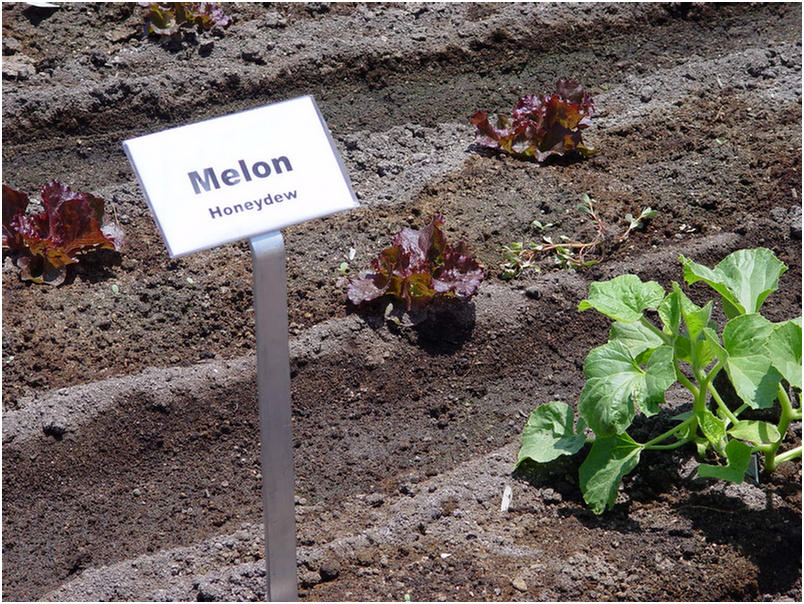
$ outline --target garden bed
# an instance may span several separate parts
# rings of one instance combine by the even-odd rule
[[[579,600],[801,600],[801,471],[797,461],[762,482],[728,485],[692,478],[694,450],[647,456],[626,482],[613,511],[597,517],[584,507],[572,462],[546,475],[511,476],[522,427],[531,408],[551,400],[578,401],[586,352],[605,341],[608,324],[602,317],[576,311],[591,282],[630,272],[665,285],[681,280],[679,253],[710,266],[737,248],[768,247],[790,268],[764,309],[773,322],[801,315],[801,10],[799,5],[285,4],[227,6],[234,22],[226,29],[165,43],[144,37],[138,4],[66,5],[55,10],[8,3],[3,6],[3,183],[31,192],[52,178],[103,197],[128,236],[125,250],[85,263],[57,289],[22,282],[8,257],[3,272],[3,597],[8,600],[188,599],[249,600],[264,597],[251,257],[245,241],[171,261],[119,142],[127,138],[304,94],[315,95],[351,177],[361,208],[286,229],[300,596],[312,600]],[[423,228],[433,214],[444,215],[449,240],[463,239],[486,268],[486,280],[457,323],[413,328],[348,308],[338,269],[345,260],[353,272],[363,268],[401,227]],[[599,108],[583,139],[601,152],[588,160],[562,159],[543,166],[477,151],[469,118],[476,110],[507,112],[522,93],[548,91],[563,76],[578,78],[592,94]],[[541,237],[530,222],[555,223],[554,232],[583,237],[590,229],[576,206],[583,192],[594,197],[607,224],[650,205],[658,214],[595,267],[577,272],[559,270],[546,255],[540,271],[508,282],[498,278],[503,245]],[[512,508],[499,512],[504,486],[514,487]],[[696,302],[708,293],[694,285],[687,290]],[[670,393],[670,407],[687,403]]]

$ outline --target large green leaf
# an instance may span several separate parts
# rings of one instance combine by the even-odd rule
[[[669,346],[662,346],[653,351],[645,368],[646,398],[644,402],[640,403],[643,413],[649,416],[658,413],[660,404],[664,402],[664,396],[668,388],[676,382],[676,369],[673,357],[673,349]]]
[[[714,347],[706,338],[702,338],[695,344],[694,353],[694,366],[697,368],[704,369],[713,361],[717,358],[717,352]]]
[[[712,306],[712,301],[708,302],[704,307],[700,307],[693,303],[681,289],[677,282],[672,282],[672,292],[667,295],[658,308],[659,315],[665,327],[665,331],[669,333],[679,333],[682,319],[683,319],[690,337],[695,342],[703,328],[709,324]]]
[[[641,446],[631,439],[626,433],[617,435],[602,437],[595,440],[588,456],[579,469],[579,481],[584,499],[595,514],[600,514],[604,511],[613,507],[622,478],[636,467],[640,459]]]
[[[697,341],[704,328],[713,324],[710,319],[713,305],[711,300],[706,303],[702,308],[692,302],[680,288],[677,283],[673,283],[674,290],[677,290],[680,303],[681,314],[689,336],[692,341]]]
[[[731,440],[726,446],[725,450],[727,458],[727,466],[721,466],[706,464],[700,464],[697,470],[698,476],[705,478],[712,478],[725,480],[736,483],[742,483],[746,471],[750,463],[752,448],[739,440]]]
[[[714,360],[718,357],[717,347],[715,345],[717,339],[715,335],[715,339],[711,340],[705,337],[698,340],[691,351],[690,346],[690,340],[686,337],[678,337],[674,343],[675,354],[677,359],[691,364],[697,369],[704,369]]]
[[[802,389],[802,335],[801,318],[776,324],[767,342],[767,349],[773,366],[790,385]]]
[[[671,335],[675,335],[680,332],[681,320],[681,303],[680,296],[682,293],[676,282],[672,282],[672,291],[663,299],[658,308],[658,314],[664,326],[664,333]]]
[[[593,308],[616,321],[631,322],[641,319],[644,309],[656,309],[666,295],[661,285],[653,281],[643,283],[636,275],[626,274],[604,282],[594,282],[590,285],[589,296],[579,304],[578,310],[583,311],[589,308]]]
[[[684,279],[690,284],[700,281],[704,281],[723,296],[723,310],[730,319],[740,314],[748,314],[757,312],[769,294],[777,289],[779,277],[787,270],[786,266],[776,258],[772,251],[765,248],[739,250],[727,256],[713,270],[707,267],[681,256],[680,260],[683,265]]]
[[[625,322],[617,321],[612,324],[609,336],[610,340],[617,340],[621,342],[626,346],[633,357],[636,358],[642,353],[656,348],[664,344],[664,340],[648,327],[638,321],[634,322]]]
[[[703,331],[704,336],[715,352],[716,357],[725,365],[728,357],[728,354],[721,344],[720,339],[716,331],[710,327],[706,327]]]
[[[770,443],[774,443],[778,442],[781,436],[776,426],[768,422],[755,420],[743,420],[737,422],[728,432],[731,436],[757,444]]]
[[[675,371],[672,359],[672,350],[666,346],[659,347],[653,352],[645,370],[640,367],[626,345],[616,339],[592,350],[586,358],[584,372],[588,379],[581,393],[578,407],[580,415],[597,436],[623,433],[630,426],[637,409],[650,416],[658,411],[658,404],[663,403],[665,390],[675,381]]]
[[[755,313],[738,316],[728,322],[723,330],[723,348],[726,352],[725,368],[731,382],[740,398],[752,408],[769,408],[774,404],[781,375],[772,365],[767,348],[767,343],[774,329],[774,325],[760,315]]]
[[[578,452],[587,441],[581,429],[580,434],[576,434],[573,429],[574,419],[574,413],[571,407],[565,403],[558,401],[552,401],[540,406],[531,412],[527,423],[524,427],[521,440],[522,444],[518,455],[517,466],[526,458],[541,463],[547,463],[563,455],[571,455]]]

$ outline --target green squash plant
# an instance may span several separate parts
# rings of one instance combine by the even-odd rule
[[[589,442],[592,447],[579,469],[579,482],[585,501],[596,515],[613,507],[622,478],[636,467],[643,451],[676,449],[692,442],[701,457],[716,463],[700,463],[697,476],[741,483],[754,453],[763,455],[765,471],[772,472],[780,463],[802,457],[801,445],[784,450],[785,436],[791,423],[802,418],[801,404],[794,404],[802,389],[802,317],[773,324],[758,312],[767,297],[777,289],[779,277],[788,269],[769,249],[760,248],[733,252],[712,269],[681,256],[684,279],[689,284],[703,281],[719,294],[727,321],[719,334],[712,318],[713,300],[700,307],[693,303],[675,281],[669,294],[656,281],[643,282],[634,274],[625,274],[608,281],[591,283],[588,298],[581,302],[578,310],[594,309],[613,320],[608,342],[590,351],[583,366],[587,381],[579,397],[577,423],[571,406],[555,400],[533,410],[524,429],[517,466],[527,459],[546,464],[561,456],[576,454]],[[638,412],[648,417],[658,414],[667,390],[678,381],[692,395],[692,409],[673,418],[677,425],[640,444],[627,433]],[[730,406],[715,385],[715,377],[724,371],[740,400]],[[778,422],[741,418],[747,410],[778,408]],[[657,311],[660,327],[645,314],[648,310]],[[595,438],[586,437],[589,429]]]

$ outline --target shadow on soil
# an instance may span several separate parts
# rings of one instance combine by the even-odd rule
[[[51,6],[38,6],[30,5],[22,11],[23,15],[28,19],[33,26],[37,26],[44,20],[54,14],[59,7],[55,5]]]
[[[748,509],[740,499],[720,494],[694,494],[688,502],[675,509],[690,520],[694,528],[702,532],[708,540],[715,543],[732,545],[750,559],[757,567],[760,593],[783,593],[796,587],[796,578],[801,575],[801,516],[790,508],[773,508],[769,495],[766,509],[759,510]],[[732,520],[724,522],[724,517]]]
[[[356,312],[372,330],[377,331],[385,327],[392,333],[403,337],[413,345],[419,347],[430,356],[451,355],[457,353],[471,337],[474,330],[476,318],[476,310],[474,302],[465,302],[457,300],[439,300],[419,311],[408,311],[384,298],[363,308],[350,308],[350,312]]]
[[[544,166],[556,166],[565,167],[584,162],[587,158],[575,151],[570,151],[563,155],[554,155],[550,156],[543,162],[539,163],[531,158],[527,159],[520,159],[520,161],[529,161],[537,165]],[[506,153],[479,144],[473,143],[466,147],[465,151],[470,154],[476,154],[484,157],[491,158],[501,156],[506,156]]]
[[[795,588],[801,569],[801,515],[786,507],[774,507],[768,491],[765,509],[749,509],[741,499],[720,493],[691,493],[675,509],[692,522],[692,528],[701,532],[709,542],[731,546],[750,559],[757,569],[759,593],[785,593]],[[695,489],[699,482],[678,474],[678,469],[695,454],[691,446],[674,451],[671,456],[661,451],[645,451],[636,470],[625,478],[623,489],[628,493],[629,501],[615,504],[613,509],[600,516],[594,515],[585,505],[577,481],[578,469],[588,453],[589,445],[572,457],[561,457],[546,465],[525,460],[514,473],[514,477],[538,489],[551,489],[559,494],[565,503],[576,504],[560,509],[559,514],[565,517],[573,516],[588,528],[603,528],[621,533],[643,533],[644,527],[631,517],[631,501],[648,503],[682,485],[689,491]],[[641,427],[635,422],[635,433],[641,432]],[[780,490],[790,489],[784,480]]]

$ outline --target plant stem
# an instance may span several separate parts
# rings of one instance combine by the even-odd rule
[[[549,251],[559,247],[572,248],[581,248],[592,247],[600,244],[602,242],[598,240],[589,243],[577,242],[566,242],[558,244],[552,243],[543,244],[539,244],[539,248],[535,251],[541,252],[545,251]]]
[[[777,465],[784,462],[793,459],[802,457],[802,447],[800,444],[798,447],[794,448],[776,456],[775,460]]]
[[[662,331],[647,319],[643,315],[640,319],[641,324],[646,327],[650,330],[657,336],[662,339],[665,344],[671,344],[671,336],[669,336]]]
[[[699,390],[688,378],[678,371],[677,376],[678,381],[684,386],[697,398],[699,395]]]
[[[709,392],[717,403],[718,407],[729,420],[733,424],[735,424],[739,421],[735,414],[729,409],[711,382],[710,380],[706,385]]]
[[[688,439],[680,439],[674,443],[665,445],[643,445],[643,448],[653,450],[669,450],[678,448],[690,442]]]
[[[695,371],[695,375],[696,379],[701,386],[698,390],[693,403],[693,411],[695,415],[700,416],[706,411],[706,406],[707,380],[705,377],[701,377],[699,371]]]
[[[786,390],[780,382],[777,388],[777,393],[781,408],[780,420],[778,426],[780,437],[776,443],[773,443],[770,449],[765,455],[765,467],[767,471],[772,472],[783,461],[794,458],[801,455],[800,446],[797,454],[795,449],[777,456],[778,449],[783,441],[788,428],[795,415],[794,411]]]
[[[678,432],[694,422],[697,422],[697,418],[694,415],[692,416],[670,430],[650,440],[641,446],[646,449],[667,448],[675,448],[689,442],[689,439],[682,439],[671,445],[656,445],[660,442],[675,435]]]

